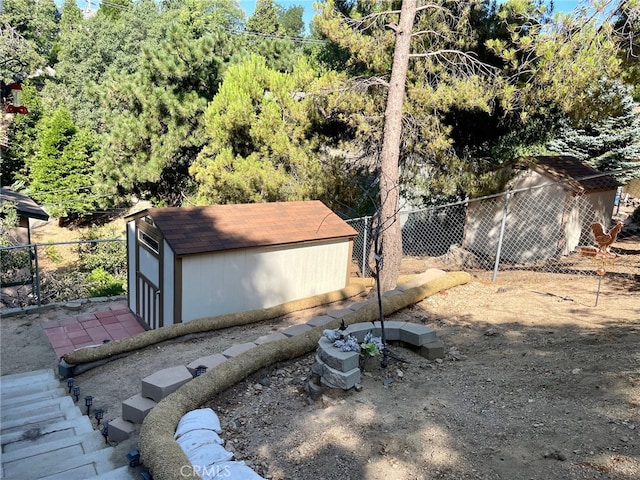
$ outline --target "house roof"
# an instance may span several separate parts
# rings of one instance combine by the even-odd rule
[[[149,208],[126,217],[127,220],[148,216],[162,233],[177,256],[251,247],[272,246],[303,242],[356,236],[357,232],[320,201],[300,201],[298,202],[284,202],[186,207]]]
[[[45,221],[49,219],[49,215],[28,196],[15,192],[8,187],[1,187],[0,192],[0,200],[3,204],[6,201],[15,203],[18,215],[24,217],[37,219]]]
[[[583,193],[587,192],[606,191],[614,189],[623,185],[610,175],[603,175],[597,170],[587,165],[575,157],[569,156],[536,156],[525,159],[532,161],[532,169],[543,175],[550,177],[554,180],[563,182],[567,189]]]

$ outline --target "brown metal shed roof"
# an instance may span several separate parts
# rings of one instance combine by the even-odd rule
[[[320,201],[300,201],[246,204],[201,206],[197,207],[175,207],[151,208],[126,216],[127,220],[147,216],[151,218],[177,256],[217,251],[253,247],[270,246],[356,236],[357,232]]]
[[[605,191],[615,189],[623,185],[610,175],[603,175],[597,170],[587,165],[575,157],[569,156],[538,156],[529,158],[534,161],[533,169],[558,181],[564,181],[567,188],[577,192],[586,192]]]

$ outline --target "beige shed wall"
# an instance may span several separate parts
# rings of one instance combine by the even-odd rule
[[[297,246],[287,245],[280,247],[246,249],[203,255],[186,256],[182,258],[182,319],[185,323],[198,318],[274,306],[285,302],[335,290],[345,288],[350,257],[350,241],[345,239],[338,242],[309,244]]]

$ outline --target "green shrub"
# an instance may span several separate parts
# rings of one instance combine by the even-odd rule
[[[48,258],[55,264],[59,264],[62,263],[63,258],[58,249],[57,246],[53,245],[49,245],[45,247],[45,253]]]
[[[84,243],[79,246],[80,264],[80,268],[84,271],[91,272],[97,269],[103,269],[111,274],[115,276],[121,276],[126,274],[127,266],[126,241],[122,240],[115,240],[116,237],[122,237],[122,232],[118,232],[113,228],[91,228],[88,233],[83,236],[85,240],[114,239],[107,242]]]
[[[105,297],[125,294],[124,280],[116,278],[116,277],[102,268],[95,268],[87,277],[88,288],[90,296],[95,297]]]

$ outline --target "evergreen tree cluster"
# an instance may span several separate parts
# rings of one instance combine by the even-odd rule
[[[5,97],[9,83],[20,80],[29,114],[2,116],[7,139],[2,147],[1,184],[19,184],[55,217],[76,218],[127,203],[133,196],[164,205],[321,199],[347,217],[367,212],[379,186],[376,178],[384,131],[386,105],[398,17],[388,2],[325,0],[306,34],[302,6],[283,7],[272,0],[258,0],[254,13],[247,19],[237,0],[111,0],[91,16],[68,0],[58,9],[52,0],[4,0],[0,20],[0,76]],[[413,28],[402,120],[402,133],[398,168],[404,196],[417,204],[482,192],[495,187],[495,168],[521,155],[553,152],[575,155],[605,171],[639,164],[640,112],[638,108],[638,2],[612,0],[607,18],[592,18],[581,12],[555,15],[539,0],[435,1],[418,8]]]

